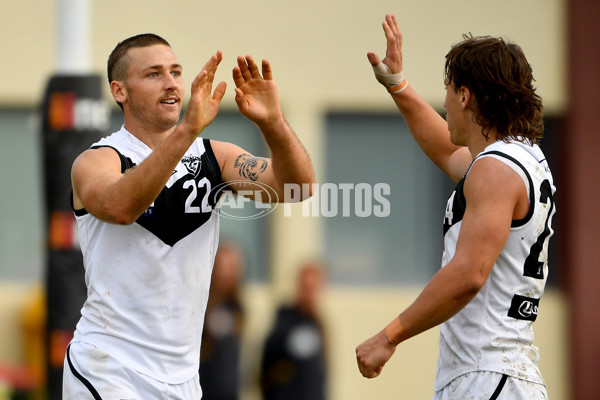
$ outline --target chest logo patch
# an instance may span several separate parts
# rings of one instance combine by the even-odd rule
[[[202,162],[200,157],[190,155],[190,156],[183,157],[181,161],[184,166],[185,166],[189,173],[196,177],[201,169]]]

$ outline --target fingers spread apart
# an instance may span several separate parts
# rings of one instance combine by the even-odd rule
[[[236,87],[240,87],[245,83],[254,79],[260,79],[271,80],[273,79],[272,70],[269,62],[263,58],[262,63],[262,78],[258,66],[251,55],[244,56],[246,57],[238,56],[237,59],[237,66],[233,70],[233,79]]]

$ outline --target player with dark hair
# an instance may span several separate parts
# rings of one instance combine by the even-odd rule
[[[219,188],[252,193],[258,199],[262,190],[269,191],[269,198],[284,199],[284,184],[313,184],[314,175],[309,156],[283,116],[270,64],[263,59],[261,71],[251,56],[239,57],[233,71],[236,102],[241,113],[258,126],[271,153],[271,158],[255,157],[234,144],[199,138],[200,134],[215,118],[226,89],[225,81],[212,88],[215,72],[223,57],[220,51],[213,55],[192,82],[190,100],[183,119],[179,122],[184,92],[183,70],[173,50],[164,39],[152,34],[143,34],[125,40],[116,47],[109,58],[108,73],[112,97],[122,106],[125,123],[119,131],[103,139],[81,154],[72,166],[73,203],[84,260],[88,296],[65,359],[63,393],[64,399],[151,399],[158,398],[199,399],[201,395],[198,373],[201,337],[213,263],[218,244]]]
[[[431,160],[458,184],[448,201],[444,217],[444,248],[442,266],[415,301],[380,332],[356,347],[358,366],[364,377],[377,377],[400,343],[435,326],[440,325],[438,369],[435,384],[435,400],[464,399],[495,399],[528,400],[547,399],[546,388],[538,367],[538,349],[533,344],[532,322],[536,319],[548,272],[547,257],[548,238],[552,235],[551,222],[555,210],[553,196],[555,190],[548,164],[537,143],[543,135],[542,104],[532,85],[532,70],[520,47],[501,38],[465,36],[463,41],[453,46],[446,56],[445,71],[446,98],[444,103],[447,113],[445,122],[409,85],[402,73],[402,36],[395,17],[388,14],[383,23],[387,44],[386,57],[382,60],[373,52],[367,54],[379,82],[386,86],[416,141]]]
[[[155,34],[147,33],[133,36],[126,39],[119,43],[113,50],[109,56],[107,63],[107,77],[109,85],[110,85],[112,81],[127,81],[127,71],[132,59],[131,58],[128,53],[129,49],[136,48],[146,47],[154,45],[161,45],[170,46],[170,44],[163,38]],[[117,103],[123,111],[123,107],[121,103],[117,101]]]

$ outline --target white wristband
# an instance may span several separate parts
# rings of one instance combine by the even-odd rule
[[[381,83],[390,93],[395,94],[400,92],[406,89],[408,83],[404,77],[402,71],[398,73],[393,74],[387,65],[381,62],[380,63],[372,67],[377,81]]]

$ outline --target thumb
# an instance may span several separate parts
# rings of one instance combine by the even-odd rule
[[[217,86],[215,90],[214,89],[213,99],[217,101],[218,102],[220,102],[224,96],[224,95],[226,91],[226,86],[227,86],[225,82],[220,82]]]
[[[372,66],[375,66],[381,62],[381,61],[377,54],[373,52],[368,52],[367,55],[367,57],[369,61]]]
[[[240,110],[243,113],[247,107],[246,100],[245,96],[242,90],[238,88],[235,88],[235,97],[234,99]]]

